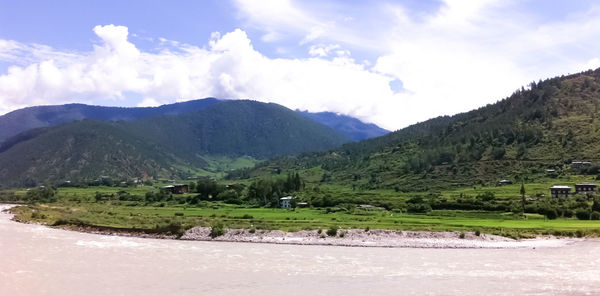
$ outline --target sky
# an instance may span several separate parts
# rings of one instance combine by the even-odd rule
[[[147,0],[33,1],[0,0],[0,115],[28,106],[79,103],[110,106],[153,106],[208,97],[224,99],[250,99],[281,104],[289,108],[314,112],[329,111],[352,116],[391,130],[396,130],[433,117],[464,112],[501,100],[530,82],[600,67],[600,3],[596,1],[512,0],[409,0],[387,1],[250,0],[156,1]]]

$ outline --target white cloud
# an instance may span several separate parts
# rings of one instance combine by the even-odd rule
[[[213,33],[207,49],[183,44],[176,48],[170,47],[157,53],[142,52],[127,40],[128,31],[126,27],[107,25],[93,28],[101,42],[93,47],[93,51],[76,55],[71,61],[66,60],[58,64],[52,59],[40,60],[25,67],[11,67],[6,75],[0,75],[0,98],[4,112],[17,108],[31,105],[64,103],[73,100],[90,102],[97,98],[120,100],[125,92],[137,93],[144,98],[138,106],[154,106],[159,104],[211,96],[226,99],[254,99],[282,104],[290,108],[317,111],[334,111],[367,119],[376,119],[378,109],[373,105],[388,105],[393,94],[388,85],[390,77],[369,70],[349,57],[349,53],[338,46],[327,46],[323,50],[335,56],[332,60],[318,57],[299,59],[271,59],[255,50],[245,32],[239,29],[223,35]],[[366,98],[374,104],[361,104]]]
[[[330,57],[330,51],[321,44],[336,44],[345,48],[366,50],[373,56],[374,66],[365,69],[400,80],[406,91],[390,95],[375,103],[370,100],[349,100],[348,104],[372,105],[373,114],[364,117],[388,127],[397,128],[436,116],[467,111],[504,98],[521,86],[531,81],[598,67],[597,54],[600,50],[600,11],[591,4],[588,9],[541,21],[536,8],[540,5],[554,5],[543,1],[532,2],[489,0],[443,0],[439,7],[428,12],[416,11],[401,4],[392,4],[378,1],[355,5],[350,9],[316,1],[286,1],[286,6],[293,8],[293,14],[287,15],[290,10],[272,11],[268,15],[256,13],[261,1],[236,0],[242,18],[256,28],[265,28],[272,34],[288,33],[288,39],[292,34],[302,43],[307,41],[315,23],[326,28],[310,46],[309,55],[319,57]],[[307,15],[312,17],[299,22],[281,22],[293,19],[293,15]]]
[[[227,99],[254,99],[282,104],[290,108],[314,111],[332,111],[358,117],[390,129],[395,129],[436,116],[466,111],[499,100],[521,86],[538,79],[599,67],[600,10],[592,8],[549,22],[537,23],[535,15],[521,8],[518,1],[469,1],[447,0],[437,9],[418,13],[402,5],[370,2],[350,13],[329,2],[259,1],[235,0],[241,18],[252,28],[263,31],[261,40],[271,43],[277,52],[287,52],[290,40],[308,51],[305,58],[270,58],[257,51],[244,31],[239,29],[225,34],[213,33],[205,48],[156,37],[160,51],[141,51],[128,38],[128,28],[110,25],[93,28],[99,39],[91,52],[62,52],[43,45],[21,43],[9,40],[0,40],[0,60],[16,64],[0,77],[0,113],[26,106],[76,101],[91,102],[99,98],[121,100],[130,92],[138,94],[144,99],[138,105],[147,106],[212,96]]]

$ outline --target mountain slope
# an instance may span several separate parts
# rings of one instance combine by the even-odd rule
[[[600,69],[563,77],[559,77],[531,84],[531,89],[517,91],[509,97],[494,104],[453,116],[444,116],[425,121],[381,137],[344,145],[326,153],[307,154],[292,158],[284,158],[265,164],[254,171],[257,175],[265,167],[276,167],[300,169],[321,166],[332,182],[355,185],[365,189],[382,188],[394,188],[405,191],[423,190],[480,184],[493,184],[501,178],[532,178],[543,175],[546,169],[555,169],[559,174],[570,172],[570,162],[576,160],[589,160],[597,165],[600,160],[600,121],[597,114],[600,107]]]
[[[207,98],[202,100],[197,100],[160,106],[161,107],[145,107],[129,108],[113,107],[93,106],[81,104],[71,104],[51,106],[39,106],[20,109],[9,113],[0,117],[0,142],[2,142],[10,137],[25,131],[35,128],[51,126],[83,119],[93,119],[107,121],[129,121],[159,115],[173,115],[196,111],[218,103],[219,100],[212,98]]]
[[[93,106],[81,104],[73,104],[50,106],[39,106],[26,108],[14,111],[0,117],[0,143],[13,136],[31,129],[43,127],[53,126],[78,120],[91,119],[106,121],[131,121],[161,115],[176,115],[194,112],[224,102],[213,98],[207,98],[199,100],[195,100],[153,107],[134,107],[130,108],[114,107]],[[345,134],[354,141],[380,136],[389,132],[372,124],[367,124],[348,116],[338,115],[328,112],[313,113],[307,112],[299,112],[305,116]]]
[[[23,186],[47,181],[94,179],[102,174],[115,178],[181,178],[193,175],[194,171],[208,168],[210,159],[222,156],[233,158],[247,156],[259,159],[316,150],[330,149],[350,140],[346,136],[291,110],[276,104],[268,104],[251,101],[227,101],[193,112],[176,115],[164,115],[148,117],[140,120],[112,122],[89,120],[77,121],[56,126],[29,130],[8,139],[0,146],[0,186]]]
[[[374,124],[365,123],[355,118],[330,112],[324,112],[312,113],[305,111],[296,111],[320,123],[342,132],[350,137],[354,141],[359,141],[382,136],[390,132],[390,131],[381,128]]]
[[[162,143],[172,151],[176,151],[178,155],[184,155],[187,159],[192,160],[195,154],[248,155],[257,158],[266,158],[289,154],[295,154],[308,151],[323,150],[338,146],[350,140],[345,135],[282,106],[272,103],[262,103],[254,101],[224,101],[218,104],[199,111],[175,116],[164,116],[154,117],[134,122],[124,123],[128,128],[139,133],[146,139]]]
[[[84,120],[54,127],[35,130],[34,135],[30,137],[24,137],[20,140],[14,140],[12,146],[4,148],[0,155],[0,186],[32,186],[47,180],[54,181],[77,180],[93,180],[102,175],[110,176],[115,178],[138,177],[142,178],[153,177],[169,177],[176,173],[172,166],[184,163],[161,148],[136,137],[114,124],[91,120]]]

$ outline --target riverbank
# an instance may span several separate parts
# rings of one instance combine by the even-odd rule
[[[279,230],[238,229],[225,229],[223,234],[213,238],[210,227],[194,227],[184,232],[181,236],[157,233],[150,233],[128,229],[127,230],[107,227],[67,225],[46,227],[103,235],[163,239],[174,239],[200,241],[233,242],[282,244],[335,246],[362,247],[413,248],[470,248],[474,249],[485,248],[499,249],[518,248],[560,247],[582,240],[573,238],[558,238],[551,236],[540,236],[534,239],[525,239],[517,240],[501,236],[483,233],[454,231],[450,232],[414,231],[389,230],[381,229],[340,229],[335,232],[327,233],[327,230],[304,230],[287,232]],[[9,210],[13,205],[0,205],[0,211]],[[18,221],[13,218],[14,222],[31,223],[26,221]]]
[[[204,227],[194,227],[186,232],[181,238],[185,240],[216,241],[261,243],[307,245],[323,245],[357,247],[425,248],[522,248],[555,247],[564,246],[583,239],[540,237],[533,239],[516,240],[500,236],[485,234],[477,234],[473,232],[437,232],[415,231],[402,231],[378,229],[369,230],[359,229],[339,229],[336,235],[328,235],[325,231],[313,230],[304,230],[296,232],[286,232],[278,230],[268,231],[255,231],[244,229],[228,229],[224,235],[213,238],[210,237],[210,228]]]

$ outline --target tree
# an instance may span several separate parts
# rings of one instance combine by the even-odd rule
[[[522,206],[522,210],[524,216],[525,210],[525,195],[526,191],[524,185],[524,183],[522,182],[520,190],[520,192],[522,199],[521,198]]]

